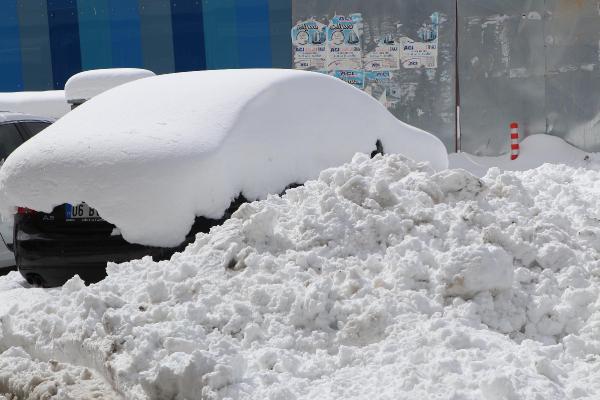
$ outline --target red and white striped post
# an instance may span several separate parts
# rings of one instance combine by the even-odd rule
[[[519,126],[517,122],[512,122],[510,128],[511,128],[510,133],[511,156],[511,160],[515,160],[518,158],[520,151],[519,138],[519,134],[518,130]]]

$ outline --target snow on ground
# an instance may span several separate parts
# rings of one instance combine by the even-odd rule
[[[53,359],[47,359],[33,358],[31,353],[26,353],[21,346],[6,346],[4,341],[0,345],[0,400],[44,400],[55,399],[59,400],[92,399],[121,399],[121,397],[113,388],[105,378],[96,372],[85,367],[61,362]],[[7,334],[5,322],[14,310],[15,304],[24,305],[42,304],[52,293],[57,293],[56,289],[47,290],[31,288],[18,272],[11,272],[6,276],[0,277],[0,336],[6,340]]]
[[[266,200],[245,205],[223,226],[216,227],[169,261],[155,263],[147,259],[109,266],[107,279],[88,288],[77,278],[36,298],[22,296],[9,302],[10,311],[1,311],[0,349],[15,360],[0,367],[3,375],[31,359],[75,365],[105,377],[126,399],[436,399],[598,399],[600,382],[600,171],[551,164],[523,172],[502,172],[494,167],[481,180],[463,170],[436,171],[396,155],[374,158],[359,155],[349,164],[322,172],[318,180]],[[13,273],[6,280],[19,280]]]
[[[56,91],[24,92],[0,93],[0,110],[5,111],[10,111],[33,115],[40,117],[56,119],[61,117],[70,111],[70,107],[65,98],[64,91],[60,90],[54,90]]]
[[[543,134],[537,134],[526,137],[520,145],[520,156],[515,160],[510,160],[510,154],[493,157],[477,156],[466,153],[454,153],[449,155],[450,168],[454,169],[459,168],[465,169],[480,177],[484,176],[490,168],[497,167],[505,171],[521,171],[536,168],[546,163],[555,164],[563,164],[578,167],[585,167],[591,164],[598,164],[600,160],[600,155],[587,153],[569,144],[561,138],[555,136]]]
[[[69,102],[80,102],[83,100],[88,100],[110,89],[123,84],[140,79],[155,76],[153,72],[145,69],[129,68],[112,68],[108,69],[99,69],[86,71],[76,74],[69,78],[65,85],[65,99]]]
[[[84,201],[96,209],[103,218],[117,226],[127,241],[158,246],[177,246],[182,242],[197,216],[220,218],[233,200],[241,193],[248,199],[265,198],[267,193],[280,193],[288,185],[316,178],[323,169],[348,162],[356,152],[370,153],[376,149],[376,141],[381,140],[385,152],[402,154],[421,161],[428,161],[437,169],[447,169],[448,159],[445,147],[436,137],[399,121],[371,96],[336,78],[322,74],[290,70],[223,70],[170,74],[142,79],[122,85],[94,97],[21,146],[9,156],[0,171],[0,194],[5,212],[9,215],[15,205],[46,212],[63,203],[75,204]]]

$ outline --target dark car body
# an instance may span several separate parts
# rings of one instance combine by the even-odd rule
[[[0,159],[2,162],[18,147],[32,137],[53,123],[52,119],[8,111],[0,111]],[[14,268],[15,264],[15,260],[11,253],[13,246],[13,236],[12,225],[5,219],[0,222],[0,231],[1,245],[7,247],[2,249],[0,259],[0,274]]]
[[[185,240],[179,246],[172,248],[151,247],[127,242],[114,225],[100,218],[95,214],[87,218],[68,218],[72,214],[67,211],[72,206],[67,204],[55,207],[51,214],[20,208],[14,218],[14,251],[17,265],[20,272],[30,284],[47,287],[62,285],[76,274],[89,284],[105,278],[107,261],[118,263],[150,256],[156,261],[170,258],[176,251],[181,251],[190,243],[194,241],[197,233],[209,231],[211,227],[223,223],[245,200],[242,196],[234,201],[221,219],[209,219],[202,217],[197,217]]]

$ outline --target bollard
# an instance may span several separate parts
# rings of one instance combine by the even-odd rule
[[[511,156],[511,160],[515,160],[518,158],[520,150],[519,140],[518,123],[514,122],[513,122],[510,127],[510,134]]]

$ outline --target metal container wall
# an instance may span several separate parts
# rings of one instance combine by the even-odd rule
[[[544,0],[523,1],[519,0],[459,0],[459,57],[461,149],[471,154],[484,155],[495,155],[508,152],[509,142],[509,128],[512,121],[519,122],[521,135],[545,132],[545,67],[544,44]]]
[[[590,151],[600,151],[600,6],[597,0],[485,0],[459,0],[459,62],[461,121],[461,147],[463,151],[480,155],[496,155],[508,152],[509,140],[509,125],[513,120],[520,123],[522,137],[537,133],[547,133],[561,137],[579,148]]]
[[[406,36],[418,41],[417,33],[423,22],[428,20],[433,12],[440,12],[439,36],[437,68],[428,69],[424,68],[410,69],[401,67],[398,71],[393,71],[393,76],[387,87],[387,97],[394,102],[388,109],[401,120],[435,134],[444,142],[449,151],[454,151],[455,147],[455,18],[455,3],[445,0],[294,0],[292,4],[293,24],[313,17],[319,21],[325,21],[337,15],[348,15],[361,12],[363,20],[363,55],[376,47],[376,40],[387,34]],[[368,89],[375,98],[380,98],[382,89],[377,87]]]
[[[600,2],[596,0],[547,0],[546,43],[547,53],[546,108],[547,132],[564,138],[572,144],[584,150],[596,152],[600,151]]]

